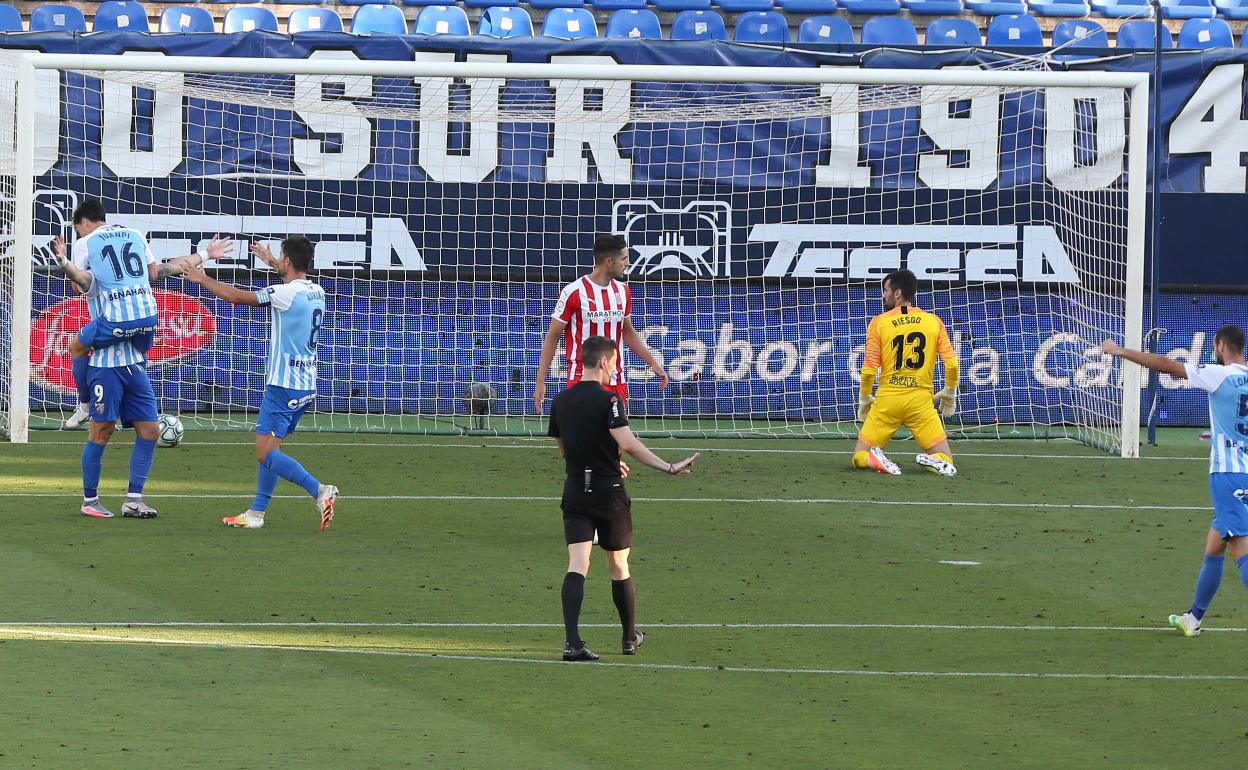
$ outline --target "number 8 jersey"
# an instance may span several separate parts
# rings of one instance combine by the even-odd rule
[[[86,297],[92,318],[118,323],[133,321],[157,316],[157,308],[149,276],[149,265],[156,261],[142,233],[131,228],[115,225],[103,225],[82,238],[77,239],[73,245],[73,262],[78,269],[91,271],[92,285]]]
[[[317,378],[317,361],[316,352],[319,334],[324,321],[326,307],[324,289],[306,279],[297,279],[286,283],[265,288],[257,292],[258,303],[271,306],[271,335],[266,384],[292,390],[315,391]]]
[[[912,306],[899,306],[874,317],[868,325],[863,369],[879,369],[879,383],[876,396],[924,391],[932,393],[935,365],[938,355],[943,361],[953,357],[954,352],[944,324],[939,317]]]

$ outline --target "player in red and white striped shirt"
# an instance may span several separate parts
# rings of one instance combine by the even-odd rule
[[[568,366],[568,386],[574,385],[581,379],[580,344],[591,336],[604,336],[616,341],[616,370],[606,388],[627,401],[627,388],[622,360],[621,342],[625,343],[655,372],[663,389],[669,385],[669,378],[661,364],[634,328],[631,318],[632,310],[631,289],[622,281],[629,264],[628,246],[621,236],[606,235],[596,238],[593,249],[595,264],[594,271],[563,287],[542,346],[533,399],[535,409],[541,414],[546,392],[546,381],[560,335],[564,337]]]

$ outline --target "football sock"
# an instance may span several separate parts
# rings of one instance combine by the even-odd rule
[[[263,465],[278,476],[303,488],[312,498],[316,499],[319,489],[320,483],[293,458],[276,449],[269,452],[265,458]]]
[[[855,451],[852,457],[853,467],[861,469],[867,469],[869,466],[868,459],[869,453],[866,449],[859,451]]]
[[[1248,554],[1236,560],[1236,564],[1239,570],[1241,580],[1247,588],[1248,586]]]
[[[953,466],[953,461],[951,456],[945,453],[934,453],[930,456],[943,461]]]
[[[262,515],[267,511],[267,507],[275,490],[278,480],[277,474],[263,464],[258,464],[258,472],[257,491],[250,510]]]
[[[1224,557],[1220,555],[1216,556],[1205,555],[1203,564],[1198,577],[1193,604],[1189,612],[1198,620],[1202,619],[1204,614],[1219,588],[1223,573]]]
[[[72,375],[78,392],[79,403],[85,405],[90,403],[91,397],[88,380],[89,366],[89,356],[72,357],[71,362]]]
[[[99,444],[89,440],[84,445],[81,459],[83,480],[84,500],[92,500],[98,498],[98,486],[101,473],[102,457],[106,448],[106,444]]]
[[[635,633],[635,592],[632,579],[630,577],[625,579],[612,581],[612,591],[613,599],[619,615],[623,631],[623,637],[627,640],[631,640]]]
[[[584,646],[579,634],[579,616],[583,600],[585,576],[574,572],[567,572],[564,579],[561,592],[565,630],[565,639],[568,646],[575,647]]]
[[[152,467],[156,441],[136,437],[130,460],[130,475],[128,491],[131,496],[141,496],[148,476]]]

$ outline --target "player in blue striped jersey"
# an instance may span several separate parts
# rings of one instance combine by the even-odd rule
[[[334,486],[322,484],[294,459],[280,451],[284,438],[294,432],[301,417],[315,397],[317,376],[317,346],[319,334],[325,320],[326,306],[324,290],[306,277],[314,255],[314,244],[304,236],[291,236],[282,241],[280,258],[275,260],[266,246],[253,242],[252,252],[281,275],[283,283],[257,291],[246,290],[225,284],[210,277],[199,266],[187,267],[186,277],[202,286],[219,298],[237,305],[269,306],[271,310],[271,331],[265,389],[257,424],[256,455],[259,464],[257,492],[250,508],[240,515],[223,518],[225,525],[242,528],[261,528],[279,477],[300,486],[315,500],[323,531],[332,522],[338,489]]]
[[[1186,613],[1169,616],[1170,623],[1190,638],[1199,634],[1203,617],[1220,584],[1224,569],[1224,554],[1229,549],[1243,583],[1248,587],[1248,365],[1244,357],[1245,333],[1238,325],[1226,325],[1213,338],[1217,364],[1193,366],[1181,363],[1165,356],[1127,349],[1110,340],[1102,344],[1104,352],[1136,363],[1150,369],[1186,380],[1209,394],[1211,436],[1210,473],[1210,492],[1213,510],[1212,522],[1206,538],[1204,561],[1198,576],[1193,604]]]

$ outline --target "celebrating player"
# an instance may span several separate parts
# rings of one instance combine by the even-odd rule
[[[923,452],[916,456],[916,462],[933,472],[948,476],[956,474],[945,430],[932,401],[938,401],[945,416],[954,415],[959,371],[957,358],[941,319],[914,306],[918,281],[911,271],[903,269],[890,274],[881,282],[884,311],[869,322],[862,372],[858,418],[863,423],[853,455],[853,466],[894,475],[902,473],[899,466],[884,455],[883,449],[901,425],[910,428]],[[932,396],[936,354],[945,364],[945,387]],[[872,396],[878,369],[881,384]]]
[[[65,241],[59,235],[53,243],[59,264],[81,290],[88,294],[88,308],[92,319],[70,341],[72,370],[79,397],[79,404],[62,427],[67,430],[77,428],[88,420],[91,397],[88,372],[88,358],[93,350],[100,351],[128,339],[136,351],[145,356],[152,346],[158,324],[156,304],[149,283],[181,273],[186,262],[200,263],[206,258],[222,258],[233,244],[230,239],[212,239],[203,255],[193,254],[158,265],[143,234],[131,228],[107,224],[105,207],[98,200],[86,199],[74,210],[73,225],[78,237],[73,246],[73,261],[66,260]],[[96,299],[91,293],[91,285],[97,285]]]
[[[620,341],[625,343],[656,373],[661,388],[667,388],[669,381],[667,373],[633,326],[631,289],[623,280],[629,264],[628,246],[621,236],[605,235],[597,238],[593,244],[594,271],[563,287],[556,305],[542,347],[533,398],[535,410],[540,414],[546,393],[546,381],[560,334],[564,335],[569,388],[580,381],[584,373],[580,358],[580,347],[590,336],[604,336],[614,341],[617,353],[615,369],[604,386],[627,402],[627,389],[620,351]]]
[[[71,343],[75,380],[79,390],[79,410],[90,415],[89,433],[81,458],[84,494],[81,514],[95,518],[112,518],[114,514],[100,503],[98,490],[103,454],[119,419],[137,432],[131,455],[129,489],[121,510],[123,516],[146,519],[155,518],[158,512],[143,501],[142,493],[151,468],[158,434],[156,397],[144,368],[145,354],[151,346],[156,326],[156,304],[150,281],[178,274],[201,260],[196,255],[158,266],[142,234],[130,228],[106,225],[106,211],[98,200],[84,200],[73,213],[73,224],[79,237],[74,243],[74,261],[67,259],[65,241],[58,236],[53,245],[60,267],[86,295],[91,320]],[[214,239],[209,246],[210,254],[220,256],[230,249],[231,241]]]
[[[1213,339],[1217,364],[1193,366],[1176,361],[1165,356],[1128,349],[1111,340],[1102,343],[1103,352],[1177,378],[1183,378],[1209,394],[1211,441],[1209,483],[1213,514],[1206,538],[1203,564],[1198,575],[1192,607],[1182,615],[1169,615],[1169,623],[1188,637],[1199,635],[1203,617],[1219,587],[1223,576],[1225,551],[1229,548],[1243,583],[1248,587],[1248,424],[1243,421],[1244,405],[1248,403],[1248,367],[1244,358],[1245,333],[1238,325],[1227,325],[1220,328]]]
[[[261,528],[279,476],[301,487],[315,500],[322,532],[332,523],[338,490],[336,486],[322,484],[297,461],[280,451],[284,438],[295,431],[298,423],[315,396],[317,377],[316,342],[324,321],[326,307],[324,290],[306,277],[314,255],[314,244],[304,236],[291,236],[282,241],[280,258],[276,260],[266,246],[252,243],[251,252],[280,274],[284,283],[256,291],[246,290],[225,284],[210,277],[198,266],[188,268],[187,279],[199,284],[219,298],[236,305],[260,306],[267,305],[271,307],[271,331],[265,390],[256,428],[256,457],[259,464],[257,492],[250,508],[241,514],[222,519],[227,526],[242,528]]]

